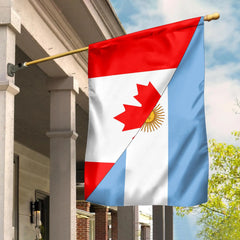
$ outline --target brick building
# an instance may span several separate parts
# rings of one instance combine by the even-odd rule
[[[92,43],[126,34],[108,0],[0,0],[0,61],[1,65],[0,76],[0,240],[24,240],[41,239],[62,240],[89,239],[105,240],[111,237],[112,240],[130,240],[137,239],[139,231],[138,214],[137,207],[125,207],[117,208],[92,205],[83,201],[83,174],[88,122],[88,103],[87,52],[84,52],[26,68],[11,76],[8,71],[7,64],[21,63],[87,46]]]
[[[21,63],[87,46],[92,43],[125,34],[123,29],[108,0],[93,1],[89,0],[0,0],[0,37],[1,41],[0,52],[1,60],[0,81],[0,240],[30,240],[38,238],[48,239],[71,240],[76,239],[76,204],[76,173],[82,183],[83,170],[88,120],[88,99],[87,52],[54,60],[50,62],[32,66],[18,72],[13,76],[9,76],[7,69],[7,63]],[[41,203],[41,226],[36,227],[40,222],[35,219],[38,213],[36,200]],[[78,225],[85,224],[84,218],[77,218]]]

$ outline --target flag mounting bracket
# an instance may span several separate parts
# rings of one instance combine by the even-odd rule
[[[7,66],[7,72],[8,76],[13,77],[15,73],[19,70],[23,69],[23,68],[27,67],[24,63],[20,63],[16,65],[12,64],[13,63],[8,63]]]
[[[7,72],[8,76],[13,77],[14,75],[17,71],[27,67],[30,65],[36,64],[48,61],[70,55],[84,51],[88,51],[88,47],[84,47],[79,49],[78,49],[63,53],[47,57],[35,60],[28,62],[20,63],[16,65],[9,63],[7,65]],[[219,19],[220,15],[219,13],[212,13],[214,14],[205,15],[204,17],[204,21],[208,21],[215,20]]]

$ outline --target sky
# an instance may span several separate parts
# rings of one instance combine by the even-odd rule
[[[240,114],[236,114],[236,111],[240,112],[236,104],[238,99],[240,102],[240,8],[240,1],[236,0],[223,0],[221,1],[213,0],[129,0],[110,0],[126,32],[129,33],[186,19],[195,17],[202,16],[216,12],[220,12],[220,19],[216,21],[205,22],[205,102],[207,133],[208,139],[214,138],[220,142],[226,142],[230,144],[234,144],[234,138],[230,133],[235,130],[240,130]]]
[[[230,133],[235,130],[240,130],[240,108],[237,107],[237,99],[240,104],[240,7],[240,0],[147,0],[110,0],[126,32],[129,33],[182,20],[195,17],[202,16],[216,12],[220,12],[220,19],[216,21],[205,22],[205,104],[207,135],[209,140],[213,138],[220,142],[225,142],[229,144],[236,144],[233,137]],[[174,217],[174,240],[193,240],[198,229],[196,225],[196,216],[190,216],[187,218]]]

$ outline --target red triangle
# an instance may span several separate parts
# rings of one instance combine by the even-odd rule
[[[115,164],[113,163],[94,162],[85,162],[85,182],[84,186],[85,196],[85,201],[103,179],[112,167]]]

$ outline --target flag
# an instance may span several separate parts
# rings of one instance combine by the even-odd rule
[[[110,206],[147,205],[193,206],[207,201],[208,173],[208,155],[204,107],[204,23],[203,16],[170,24],[126,35],[90,45],[89,50],[88,70],[89,80],[89,124],[86,155],[85,160],[85,199],[93,203]]]

